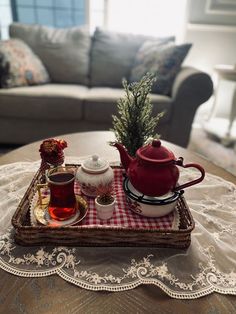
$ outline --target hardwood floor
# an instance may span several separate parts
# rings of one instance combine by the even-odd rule
[[[189,146],[188,144],[188,149],[194,152],[199,154],[210,161],[219,166],[223,168],[232,174],[236,175],[236,146],[227,147],[223,145],[215,139],[207,135],[207,134],[203,129],[199,128],[193,128],[192,131]]]

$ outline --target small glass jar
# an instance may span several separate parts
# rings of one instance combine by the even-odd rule
[[[96,197],[97,195],[97,189],[99,185],[113,185],[114,175],[112,168],[109,165],[108,161],[96,155],[93,155],[93,156],[83,162],[82,164],[79,168],[77,172],[76,178],[80,186],[81,190],[82,193],[87,196],[92,197]]]

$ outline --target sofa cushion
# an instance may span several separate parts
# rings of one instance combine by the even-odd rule
[[[157,79],[154,83],[152,89],[154,93],[165,95],[169,95],[175,78],[180,69],[182,63],[188,52],[191,47],[191,44],[175,45],[172,43],[163,44],[158,41],[146,41],[141,47],[138,52],[136,56],[130,79],[131,82],[138,81],[140,80],[142,76],[149,72],[153,73],[157,75]]]
[[[143,42],[151,38],[142,35],[138,35],[119,33],[103,30],[98,27],[95,31],[92,42],[91,53],[90,78],[90,85],[93,86],[122,87],[122,79],[126,78],[128,79],[136,53]],[[160,38],[159,41],[173,41],[175,37],[168,37],[166,38]]]
[[[112,88],[95,87],[88,90],[88,93],[84,102],[84,116],[86,121],[92,122],[107,123],[111,123],[113,114],[117,114],[117,100],[124,96],[124,89]],[[166,111],[165,115],[161,118],[160,123],[163,123],[168,121],[170,117],[171,107],[171,99],[166,96],[152,94],[150,95],[153,106],[153,116],[164,110]]]
[[[19,38],[26,42],[40,58],[46,67],[53,82],[64,83],[74,83],[87,85],[88,81],[90,41],[91,42],[89,33],[86,29],[78,27],[63,29],[59,29],[36,25],[28,25],[17,23],[10,24],[10,36],[13,38]]]
[[[48,84],[46,85],[5,89],[0,89],[0,100],[1,98],[0,107],[1,117],[18,118],[25,118],[33,120],[59,120],[63,121],[78,120],[78,124],[82,116],[82,104],[83,100],[86,96],[88,91],[87,87],[78,85]]]
[[[46,83],[50,81],[47,71],[41,61],[33,52],[23,41],[16,39],[10,39],[12,40],[0,41],[0,87],[4,88],[8,88],[22,86],[34,85]]]

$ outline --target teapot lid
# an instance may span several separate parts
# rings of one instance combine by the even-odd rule
[[[154,139],[151,144],[146,145],[138,149],[136,154],[140,159],[145,160],[151,162],[163,163],[168,162],[175,160],[175,157],[172,151],[169,150],[165,147],[161,145],[161,141],[157,139]]]
[[[88,159],[87,159],[83,162],[81,166],[84,171],[88,173],[92,173],[96,174],[105,172],[109,167],[109,162],[106,160],[102,158],[101,158],[97,155],[93,155]]]

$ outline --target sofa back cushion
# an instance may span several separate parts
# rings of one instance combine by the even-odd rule
[[[91,53],[90,76],[90,85],[93,86],[122,87],[122,79],[124,78],[128,79],[134,60],[136,54],[139,48],[144,41],[151,38],[143,35],[138,35],[119,33],[103,30],[98,27],[95,31],[92,42]],[[164,38],[159,40],[162,41],[174,40],[174,37]]]
[[[10,24],[10,36],[13,38],[18,38],[26,42],[40,58],[46,67],[53,82],[62,83],[75,83],[87,85],[88,81],[90,41],[91,43],[89,32],[84,28],[76,27],[64,29],[59,29],[37,25],[28,25],[17,23]]]
[[[138,81],[148,72],[155,74],[157,78],[152,87],[152,92],[163,95],[170,95],[173,83],[176,76],[180,69],[181,65],[189,51],[192,45],[190,44],[174,45],[174,43],[161,43],[158,41],[146,41],[140,48],[136,55],[134,65],[132,69],[130,78],[130,82]]]
[[[16,39],[11,39],[4,41],[0,41],[0,87],[5,88],[9,88],[23,86],[36,85],[43,84],[49,82],[49,76],[47,71],[41,61],[33,52],[23,41]]]

